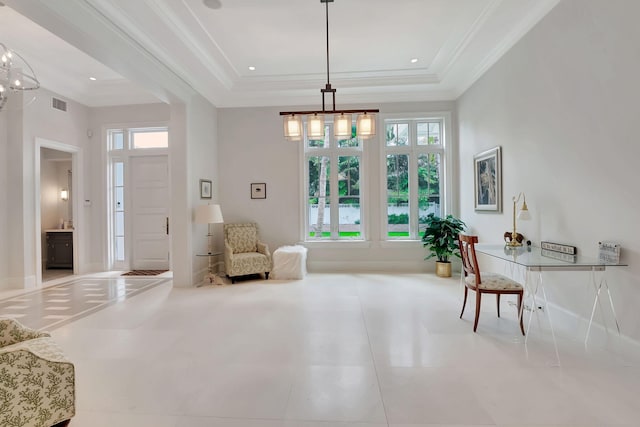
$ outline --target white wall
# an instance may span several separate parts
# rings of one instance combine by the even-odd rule
[[[640,230],[637,223],[640,200],[637,194],[639,148],[636,127],[640,94],[640,57],[638,53],[640,2],[633,0],[604,1],[598,0],[564,0],[458,100],[460,151],[461,216],[483,242],[500,242],[504,231],[511,230],[512,196],[525,191],[533,222],[519,222],[519,230],[535,243],[545,240],[575,245],[582,254],[596,257],[598,241],[605,240],[619,241],[623,248],[623,259],[630,267],[609,269],[607,275],[624,335],[640,340],[640,318],[636,315],[640,300]],[[495,146],[502,146],[504,211],[500,214],[475,213],[473,203],[473,154]],[[590,316],[593,293],[587,273],[559,273],[545,277],[553,303],[581,317]]]
[[[9,196],[8,183],[8,165],[9,163],[7,133],[7,125],[6,114],[0,113],[0,200],[4,200],[5,207],[0,208],[0,235],[5,236],[9,236],[8,223],[8,215],[9,211],[6,206],[12,202]],[[10,244],[0,245],[0,289],[6,288],[10,285],[7,283],[9,276],[8,267]]]
[[[190,259],[193,264],[190,284],[197,284],[201,282],[208,269],[208,258],[195,256],[207,252],[207,225],[193,224],[193,217],[195,209],[199,204],[219,203],[220,195],[221,180],[218,171],[219,167],[218,146],[218,112],[210,103],[200,96],[196,96],[192,100],[187,110],[188,124],[187,130],[188,142],[188,156],[187,183],[185,195],[189,197],[186,201],[185,224],[184,235],[191,238],[187,246],[191,248]],[[222,224],[212,225],[214,244],[214,253],[223,252]],[[212,199],[200,199],[199,183],[200,179],[208,179],[212,181]],[[214,264],[223,263],[223,257],[218,255],[217,259],[211,259]]]
[[[7,121],[7,149],[6,154],[7,168],[8,194],[7,198],[10,202],[5,209],[8,226],[6,243],[11,249],[7,257],[9,266],[3,276],[4,287],[30,287],[35,285],[36,271],[40,266],[36,266],[36,239],[40,237],[36,234],[35,225],[36,189],[36,138],[63,143],[82,150],[86,142],[87,108],[72,101],[68,101],[68,112],[60,112],[51,108],[51,98],[53,94],[42,87],[37,93],[35,100],[21,108],[14,108],[2,112]],[[86,233],[80,233],[78,244],[80,252],[84,249]],[[89,218],[81,217],[78,222],[90,222]]]
[[[283,138],[282,120],[279,112],[293,108],[234,108],[218,110],[219,132],[220,182],[220,201],[226,223],[235,222],[254,221],[258,223],[262,240],[269,244],[272,251],[280,246],[297,243],[301,240],[302,214],[301,187],[304,181],[302,173],[301,143],[288,142]],[[434,271],[434,263],[423,261],[426,251],[419,242],[406,242],[390,244],[380,240],[379,151],[380,140],[375,139],[365,142],[365,152],[371,172],[368,182],[363,183],[363,192],[368,196],[371,216],[368,234],[370,241],[366,244],[309,244],[308,265],[311,271]],[[369,108],[380,108],[381,114],[431,112],[453,112],[454,102],[433,102],[429,103],[405,103],[361,106]],[[250,184],[255,182],[267,184],[267,199],[250,199]],[[456,136],[452,135],[451,142],[455,152]],[[381,138],[384,133],[382,129],[378,133]]]

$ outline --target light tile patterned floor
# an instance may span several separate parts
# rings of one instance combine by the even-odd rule
[[[495,299],[485,299],[477,333],[472,333],[472,309],[460,320],[461,292],[457,279],[443,279],[426,274],[309,274],[303,281],[251,280],[230,285],[180,289],[167,280],[155,285],[147,279],[125,280],[132,285],[148,284],[135,298],[126,298],[129,287],[118,282],[84,279],[71,288],[67,284],[49,291],[53,300],[83,298],[84,303],[114,298],[116,302],[81,318],[67,319],[51,333],[76,366],[77,412],[70,427],[404,427],[562,427],[639,426],[640,360],[637,349],[614,335],[597,345],[584,346],[584,337],[557,321],[557,335],[562,366],[555,366],[555,353],[547,325],[537,322],[526,346],[518,328],[515,310],[504,297],[501,318],[496,318]],[[8,305],[31,307],[29,294],[15,297]],[[66,316],[65,312],[42,310],[40,316]],[[107,294],[105,298],[85,294]],[[16,314],[33,315],[29,310]]]
[[[23,324],[36,329],[50,330],[93,313],[110,305],[124,300],[170,280],[166,278],[148,278],[115,277],[111,278],[77,278],[42,289],[25,293],[0,300],[0,316],[17,318]]]

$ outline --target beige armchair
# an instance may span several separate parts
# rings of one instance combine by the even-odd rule
[[[238,224],[224,224],[225,248],[225,266],[226,274],[234,284],[236,277],[253,274],[265,274],[265,279],[267,279],[272,268],[272,261],[270,252],[267,245],[259,241],[258,234],[257,224],[253,223],[242,223]]]
[[[66,426],[75,414],[75,376],[74,365],[67,359],[48,333],[35,331],[10,318],[0,318],[0,425],[5,426],[37,427]]]

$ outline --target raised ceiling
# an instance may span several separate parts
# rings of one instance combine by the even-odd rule
[[[318,0],[221,0],[222,8],[210,10],[199,0],[5,0],[8,7],[0,8],[3,42],[21,53],[31,64],[46,88],[90,106],[142,103],[159,99],[165,101],[198,93],[218,107],[317,105],[320,101],[320,89],[326,82],[325,5]],[[336,0],[329,4],[329,26],[331,83],[337,90],[338,107],[345,104],[456,99],[560,0]],[[98,78],[96,82],[88,81],[89,75]]]

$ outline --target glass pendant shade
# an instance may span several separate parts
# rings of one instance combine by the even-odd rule
[[[320,114],[320,115],[316,113],[308,117],[307,126],[307,138],[314,140],[323,140],[325,135],[324,134],[324,116]]]
[[[284,116],[284,135],[287,140],[292,141],[301,141],[303,137],[303,127],[301,117],[295,114]]]
[[[351,114],[342,113],[334,115],[334,135],[336,138],[345,139],[351,138],[352,134],[352,118]]]
[[[371,114],[366,112],[361,114],[357,117],[356,127],[357,129],[357,137],[364,139],[370,138],[376,135],[376,131],[375,114]]]
[[[530,213],[526,204],[526,202],[524,202],[520,211],[518,215],[518,219],[526,220],[530,220],[532,218],[531,217]]]

